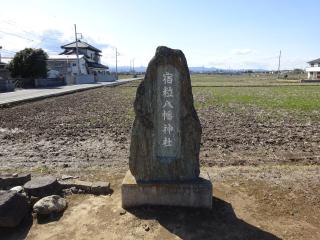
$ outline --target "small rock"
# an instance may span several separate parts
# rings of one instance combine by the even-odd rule
[[[80,190],[75,187],[71,187],[70,189],[73,194],[77,194],[79,191]]]
[[[240,185],[239,182],[234,182],[232,185],[232,186],[237,187],[241,186]]]
[[[0,193],[0,227],[14,227],[18,226],[22,219],[25,217],[29,210],[29,205],[26,197],[20,194],[15,191],[5,191]]]
[[[18,173],[14,173],[13,175],[12,173],[12,177],[18,177]]]
[[[126,214],[126,210],[124,209],[120,209],[119,213],[121,216]]]
[[[68,168],[69,166],[69,164],[65,163],[63,164],[63,168]]]
[[[148,232],[150,229],[150,227],[146,224],[144,224],[143,227],[144,230]]]
[[[74,179],[78,178],[78,177],[67,175],[62,175],[61,177],[61,181],[62,180]]]
[[[65,196],[73,194],[72,193],[71,189],[63,189],[61,193],[61,196]]]
[[[20,193],[24,192],[24,188],[21,186],[18,186],[14,187],[9,190],[14,191],[15,191],[19,193]]]
[[[52,213],[57,213],[61,212],[65,210],[67,206],[67,203],[65,199],[57,195],[51,195],[53,196],[48,196],[41,199],[33,206],[33,211],[38,214],[41,215],[48,215]]]

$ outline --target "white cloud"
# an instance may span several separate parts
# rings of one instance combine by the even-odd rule
[[[234,55],[248,55],[254,53],[255,53],[255,51],[251,49],[247,49],[249,48],[245,49],[234,49],[230,52]]]
[[[64,19],[47,16],[31,15],[27,18],[23,17],[12,20],[9,15],[0,17],[1,26],[0,41],[3,48],[15,52],[23,49],[27,47],[42,48],[46,50],[49,54],[55,54],[61,51],[60,46],[69,42],[74,41],[74,31],[73,24],[68,19]],[[278,53],[275,51],[273,55],[264,54],[249,48],[226,50],[225,54],[221,53],[218,55],[212,55],[206,52],[202,54],[198,54],[191,48],[185,50],[189,66],[201,66],[222,68],[227,69],[231,68],[236,69],[249,69],[253,68],[276,69],[278,61]],[[154,46],[145,46],[140,49],[130,48],[125,39],[111,34],[107,34],[107,31],[98,31],[86,26],[80,25],[77,30],[83,34],[85,40],[102,50],[102,63],[111,66],[115,66],[115,45],[120,53],[118,60],[118,66],[129,66],[132,59],[134,58],[135,66],[147,65],[154,53]],[[303,59],[287,56],[283,53],[282,64],[282,69],[305,68],[307,59]],[[2,56],[12,56],[14,54],[2,51]],[[2,32],[12,33],[7,34]]]

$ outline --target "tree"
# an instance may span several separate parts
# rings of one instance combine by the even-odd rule
[[[293,72],[295,74],[303,74],[305,71],[302,69],[294,69]]]
[[[12,77],[33,78],[46,77],[47,73],[47,63],[46,61],[48,57],[47,53],[41,49],[39,49],[25,48],[25,49],[16,53],[13,59],[10,63],[8,69],[10,70]]]

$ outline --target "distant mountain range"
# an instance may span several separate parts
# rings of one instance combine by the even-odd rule
[[[221,72],[221,73],[228,72],[243,72],[247,71],[258,72],[265,72],[269,70],[261,69],[221,69],[213,67],[189,67],[189,68],[191,72],[202,73]],[[130,72],[131,70],[130,66],[119,66],[118,68],[118,72]],[[147,67],[141,66],[140,67],[136,67],[134,68],[135,72],[146,72]],[[116,70],[115,67],[110,67],[110,69],[113,73]]]

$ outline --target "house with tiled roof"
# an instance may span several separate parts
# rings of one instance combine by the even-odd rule
[[[114,77],[110,75],[109,67],[101,64],[102,51],[86,42],[79,40],[77,42],[73,42],[60,47],[64,50],[58,55],[51,55],[47,62],[49,71],[49,75],[59,75],[65,78],[67,84],[90,83],[101,81],[115,81]]]

